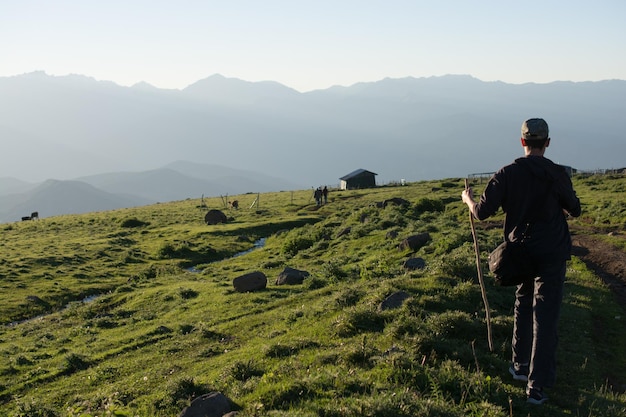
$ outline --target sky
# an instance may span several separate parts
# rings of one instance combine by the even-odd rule
[[[302,92],[390,78],[439,76],[449,74],[467,74],[484,81],[501,81],[509,83],[548,83],[554,81],[593,81],[626,78],[626,0],[581,1],[577,0],[507,1],[483,0],[218,0],[0,0],[0,78],[42,70],[50,75],[79,74],[128,86],[143,81],[160,88],[180,89],[214,74],[250,81],[275,81]]]

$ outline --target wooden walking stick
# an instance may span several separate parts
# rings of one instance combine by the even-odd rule
[[[474,224],[474,219],[472,211],[470,210],[469,214],[472,233],[474,244],[475,253],[477,270],[478,278],[486,313],[487,328],[488,338],[488,343],[490,352],[493,352],[493,344],[491,327],[491,323],[490,310],[485,287],[480,259],[480,254],[479,247]],[[465,179],[465,189],[468,191],[469,187],[468,179]]]

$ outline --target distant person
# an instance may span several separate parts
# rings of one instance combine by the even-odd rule
[[[322,191],[319,187],[315,190],[314,195],[314,197],[316,201],[316,205],[319,206],[321,205],[322,201]]]
[[[324,204],[327,204],[328,200],[328,189],[325,185],[322,191],[323,198],[324,202]]]
[[[504,239],[508,241],[524,241],[529,253],[529,259],[537,268],[536,277],[516,286],[512,346],[512,364],[508,370],[515,380],[526,381],[527,402],[538,405],[544,403],[548,398],[544,390],[554,385],[556,377],[557,324],[561,307],[566,269],[566,262],[570,257],[572,243],[566,216],[578,217],[581,213],[580,202],[573,188],[571,180],[563,167],[555,164],[543,156],[550,143],[548,124],[542,119],[534,118],[524,121],[521,130],[521,142],[525,156],[502,168],[490,179],[478,203],[474,201],[472,189],[463,190],[462,199],[476,219],[483,220],[493,215],[501,206],[505,214],[504,227]]]

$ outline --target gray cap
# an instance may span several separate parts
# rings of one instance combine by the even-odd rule
[[[549,138],[549,130],[548,125],[544,119],[538,118],[532,118],[525,121],[522,125],[521,130],[522,138],[526,140],[543,140]]]

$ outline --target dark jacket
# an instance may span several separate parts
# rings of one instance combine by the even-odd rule
[[[571,180],[564,168],[541,156],[529,156],[517,159],[513,163],[502,168],[491,178],[476,208],[477,218],[482,220],[494,214],[501,206],[506,215],[504,223],[504,239],[511,241],[522,240],[535,260],[539,262],[563,261],[571,258],[571,238],[565,215],[577,217],[581,214],[580,202],[573,188]]]

